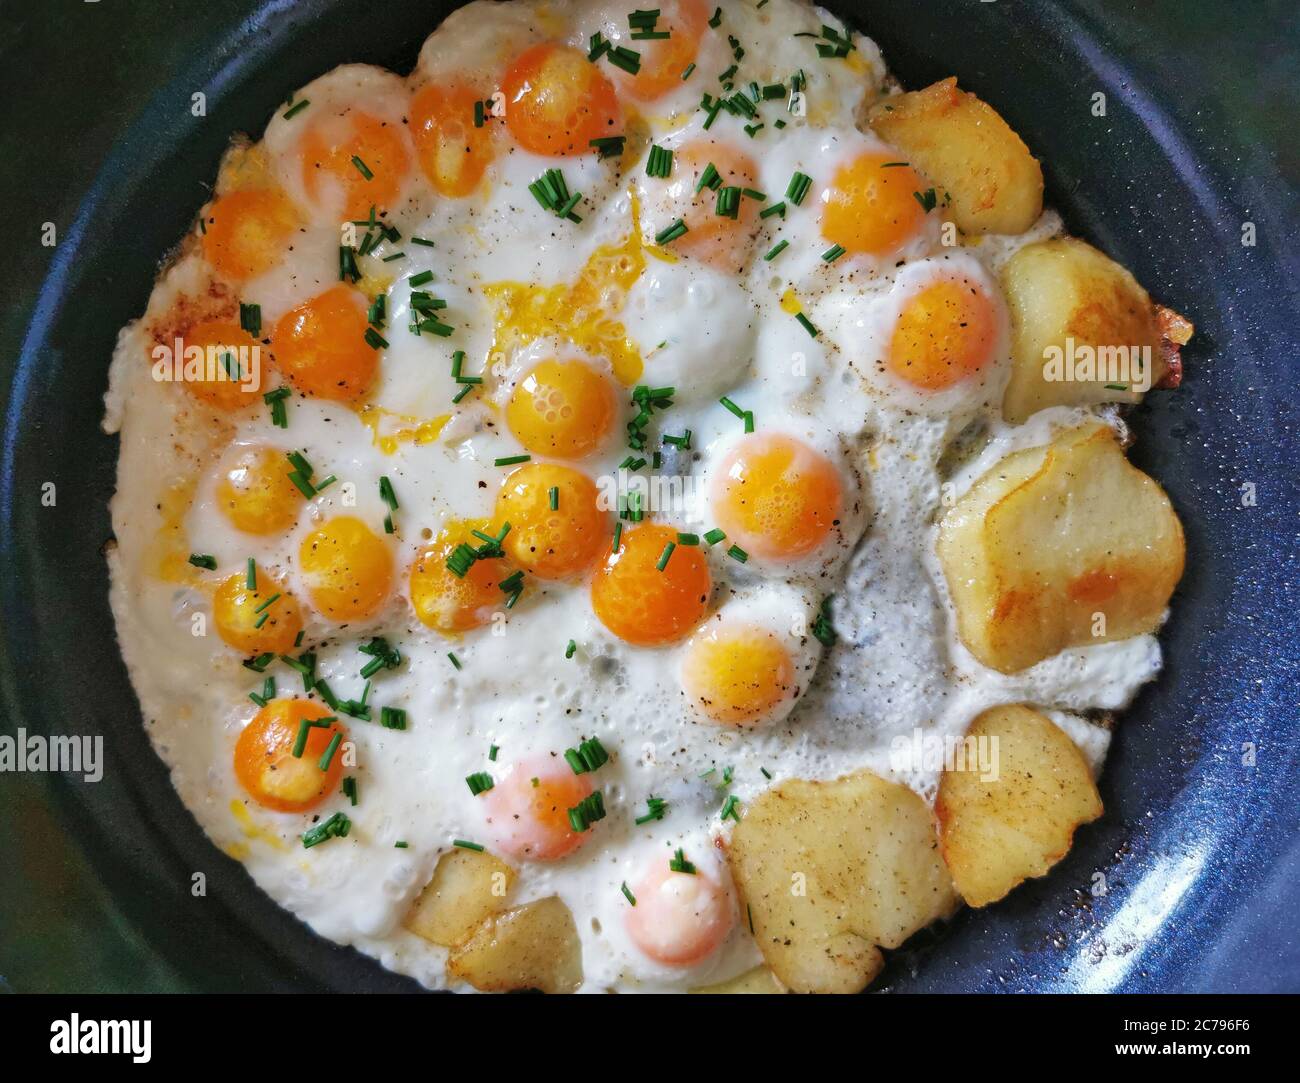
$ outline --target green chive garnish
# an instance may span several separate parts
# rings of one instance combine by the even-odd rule
[[[191,554],[188,559],[188,563],[196,567],[214,571],[217,567],[217,562],[214,556],[207,554]]]
[[[466,782],[473,796],[477,796],[494,788],[494,781],[488,773],[484,772],[477,772],[466,777]]]

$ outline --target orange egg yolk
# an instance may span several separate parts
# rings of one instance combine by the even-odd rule
[[[220,639],[243,654],[253,655],[268,652],[279,654],[291,651],[304,624],[297,600],[279,582],[258,567],[255,572],[255,586],[250,589],[246,572],[241,572],[225,579],[218,588],[213,598],[213,617]]]
[[[837,471],[830,461],[800,441],[783,434],[751,434],[742,438],[723,460],[711,486],[711,504],[718,524],[734,542],[750,553],[766,559],[787,560],[808,556],[824,542],[842,514],[843,488]]]
[[[734,924],[734,908],[727,890],[711,876],[702,871],[691,873],[673,871],[664,857],[635,884],[632,890],[637,903],[625,911],[625,927],[631,939],[646,956],[667,966],[684,967],[696,965],[717,951]]]
[[[208,208],[202,240],[204,256],[222,277],[237,282],[257,277],[279,263],[285,254],[288,240],[301,223],[300,216],[284,193],[277,189],[244,189],[218,197]]]
[[[299,548],[299,570],[314,607],[329,620],[341,623],[370,617],[380,610],[390,594],[393,576],[393,559],[387,543],[358,518],[341,516],[327,521],[304,538]]]
[[[909,165],[899,163],[895,154],[865,153],[838,168],[822,197],[821,232],[825,239],[844,248],[849,255],[894,256],[920,230],[927,214],[920,201],[931,186]]]
[[[753,625],[727,623],[705,628],[690,641],[683,663],[682,677],[684,689],[691,702],[705,717],[720,723],[741,726],[752,724],[767,717],[794,693],[796,676],[791,654],[773,631]]]
[[[981,287],[970,280],[945,278],[928,285],[907,301],[900,314],[891,337],[887,362],[889,370],[898,377],[926,391],[943,390],[979,372],[990,362],[997,338],[997,323],[992,301]]]
[[[614,87],[597,64],[588,61],[584,51],[557,44],[539,44],[526,49],[510,67],[503,84],[506,107],[506,125],[518,143],[527,150],[540,155],[563,156],[592,153],[590,140],[620,134],[622,119]]]
[[[282,450],[263,446],[241,448],[216,485],[217,504],[235,529],[254,535],[282,534],[297,521],[304,497],[289,479],[290,467]]]
[[[347,741],[347,731],[322,704],[303,699],[276,699],[267,703],[241,732],[235,746],[234,767],[237,780],[253,800],[263,807],[282,812],[305,812],[315,807],[339,789],[344,757],[338,746],[329,751],[336,734]],[[304,745],[297,747],[304,722],[308,723]],[[328,752],[329,758],[324,769],[320,766]],[[310,725],[325,720],[323,725]]]
[[[741,273],[751,258],[760,205],[758,200],[740,194],[735,218],[717,213],[719,193],[724,187],[756,189],[758,171],[754,160],[745,152],[724,143],[705,139],[688,143],[675,154],[672,178],[668,183],[669,210],[656,212],[668,219],[663,226],[680,216],[688,231],[665,246],[669,251],[695,259],[728,273]],[[721,181],[715,188],[700,183],[711,164]],[[656,228],[663,228],[656,219]]]
[[[682,85],[683,73],[697,59],[701,38],[706,30],[711,11],[705,4],[705,0],[662,0],[659,6],[660,14],[654,30],[670,32],[667,39],[631,40],[620,42],[640,53],[640,67],[635,75],[616,69],[615,77],[625,92],[635,100],[646,102],[655,100]]]
[[[371,207],[381,210],[395,205],[411,167],[410,157],[401,127],[364,113],[354,113],[344,117],[332,117],[309,129],[301,143],[302,178],[307,195],[317,204],[351,220],[367,219]]]
[[[285,313],[276,324],[272,338],[275,361],[295,388],[311,396],[343,402],[353,402],[365,395],[375,380],[379,363],[378,351],[366,342],[367,306],[362,294],[344,285],[338,285]]]
[[[712,585],[706,559],[700,546],[677,544],[678,531],[662,524],[646,523],[622,531],[618,551],[611,553],[597,570],[590,585],[593,612],[610,632],[627,642],[641,646],[661,646],[680,640],[696,628],[707,612]],[[664,559],[670,543],[673,548]]]
[[[521,467],[506,478],[496,504],[494,523],[512,526],[503,543],[505,551],[516,566],[541,579],[570,579],[585,573],[609,547],[611,531],[608,513],[600,509],[598,488],[589,477],[567,466],[549,463],[533,463]]]
[[[546,360],[535,366],[516,385],[507,404],[506,417],[511,431],[530,452],[565,459],[579,459],[591,454],[607,442],[613,428],[618,408],[617,396],[611,379],[583,361]]]
[[[474,534],[475,530],[493,537],[499,533],[488,520],[466,520],[449,521],[430,545],[420,550],[412,564],[409,579],[410,598],[417,616],[424,625],[446,634],[460,633],[487,624],[495,612],[502,612],[507,595],[498,585],[516,571],[512,563],[503,557],[476,559],[463,576],[456,575],[447,565],[448,559],[460,544],[477,550],[486,544],[484,540]]]
[[[195,398],[222,412],[235,412],[261,403],[261,385],[265,375],[262,369],[266,356],[260,343],[255,340],[233,320],[204,320],[189,328],[181,338],[186,354],[197,347],[205,352],[200,378],[193,378],[192,368],[197,370],[186,357],[184,386]],[[249,380],[251,375],[256,375],[258,380]]]
[[[451,198],[465,197],[477,188],[487,167],[495,156],[494,127],[490,122],[478,127],[474,126],[475,102],[487,98],[466,86],[456,84],[445,86],[431,84],[416,94],[412,102],[410,122],[420,166],[431,185],[441,195]]]
[[[589,827],[583,832],[574,831],[568,811],[576,807],[594,791],[588,775],[575,775],[565,760],[558,757],[541,757],[517,763],[507,776],[482,796],[488,820],[498,847],[506,854],[517,859],[548,861],[563,857],[583,845],[597,828]]]

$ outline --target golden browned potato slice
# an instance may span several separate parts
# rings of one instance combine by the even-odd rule
[[[1070,238],[1058,238],[1022,247],[1006,264],[1001,277],[1010,312],[1012,332],[1012,371],[1003,401],[1003,417],[1018,424],[1047,406],[1140,401],[1145,391],[1165,380],[1171,356],[1190,338],[1191,324],[1170,313],[1182,325],[1171,329],[1182,341],[1164,335],[1165,319],[1147,293],[1125,268],[1085,242]]]
[[[958,634],[979,662],[1006,674],[1020,671],[1067,648],[1123,639],[1155,630],[1185,565],[1182,527],[1160,485],[1128,463],[1112,429],[1098,424],[1067,431],[1050,444],[1009,455],[979,479],[940,521],[937,551],[956,610]]]
[[[959,892],[970,906],[985,906],[1000,899],[1025,879],[1043,875],[1069,851],[1076,827],[1097,819],[1104,809],[1085,759],[1069,737],[1043,715],[1023,705],[988,709],[974,720],[967,732],[968,737],[996,739],[996,748],[989,746],[990,759],[996,766],[996,779],[985,780],[978,769],[944,771],[936,801],[943,855]]]
[[[768,967],[760,965],[731,979],[711,985],[690,990],[694,994],[783,994],[789,992],[780,983]]]
[[[440,946],[452,947],[466,940],[487,917],[506,908],[506,899],[514,883],[515,873],[511,867],[490,854],[459,848],[445,853],[440,859],[431,880],[415,901],[404,922],[408,930]]]
[[[969,234],[1019,234],[1030,228],[1042,213],[1043,180],[1041,168],[1019,137],[992,107],[972,94],[960,90],[954,77],[921,90],[885,98],[870,111],[869,123],[878,136],[901,150],[911,163],[947,192],[952,217],[962,231]]]
[[[863,989],[883,966],[882,948],[892,948],[935,919],[950,914],[956,903],[950,877],[939,854],[933,813],[923,800],[908,788],[864,771],[829,782],[794,780],[781,783],[757,798],[736,828],[729,849],[729,861],[759,947],[776,978],[793,992],[851,993]]]
[[[479,990],[495,992],[535,989],[549,993],[572,993],[582,982],[581,947],[569,908],[557,897],[552,896],[486,918],[468,940],[451,950],[447,965],[448,976],[465,980]]]

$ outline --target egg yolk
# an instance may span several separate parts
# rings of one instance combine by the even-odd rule
[[[801,442],[785,434],[751,434],[742,438],[723,460],[711,488],[711,504],[719,526],[746,551],[763,558],[785,560],[803,557],[818,549],[837,523],[843,506],[843,491],[839,474],[830,461]]]
[[[485,545],[484,540],[474,534],[475,530],[493,537],[499,533],[487,519],[479,520],[457,520],[447,523],[432,543],[417,554],[410,571],[409,588],[412,605],[422,624],[446,634],[460,633],[487,624],[495,612],[501,611],[508,595],[498,586],[516,570],[510,561],[501,556],[475,560],[463,576],[457,576],[447,565],[447,560],[458,546],[465,545],[477,550]]]
[[[611,553],[597,570],[590,585],[593,611],[605,627],[620,639],[638,646],[662,646],[688,636],[706,615],[712,585],[706,559],[700,546],[677,544],[678,531],[663,524],[645,523],[622,532],[618,551]],[[670,543],[675,547],[663,560]]]
[[[610,539],[608,515],[599,508],[599,489],[589,477],[569,467],[550,463],[531,463],[520,468],[508,476],[497,499],[494,522],[512,526],[502,545],[514,564],[537,577],[550,580],[572,578],[582,574],[594,564],[602,552],[608,550]]]
[[[686,967],[700,963],[720,947],[734,924],[734,908],[728,891],[711,876],[698,870],[694,873],[674,872],[664,857],[632,887],[636,903],[625,911],[625,927],[631,939],[646,956],[667,966]]]
[[[630,97],[643,102],[653,101],[682,86],[683,73],[697,58],[701,39],[706,29],[711,10],[706,8],[704,0],[661,0],[655,30],[670,32],[667,39],[631,40],[622,43],[640,53],[640,68],[635,75],[616,69],[616,76],[620,85]]]
[[[474,125],[475,103],[486,97],[463,85],[440,86],[431,84],[419,92],[412,101],[410,120],[420,166],[433,188],[444,197],[457,198],[468,195],[476,189],[495,154],[493,126],[486,122],[481,128]]]
[[[213,617],[220,639],[243,654],[253,655],[269,652],[280,654],[291,650],[303,625],[300,608],[295,598],[279,582],[258,567],[255,573],[255,588],[249,588],[245,571],[226,578],[215,592],[213,603]]]
[[[313,605],[325,617],[337,623],[370,617],[382,607],[392,589],[393,559],[387,543],[360,520],[349,516],[341,516],[327,521],[304,538],[299,548],[299,569]]]
[[[591,139],[620,134],[621,116],[613,83],[578,49],[554,44],[536,44],[523,52],[510,68],[503,83],[507,127],[520,145],[538,155],[563,156],[592,153]]]
[[[594,791],[588,775],[575,775],[565,759],[547,756],[522,761],[514,766],[508,775],[481,796],[497,846],[506,854],[517,859],[548,861],[563,857],[584,844],[598,828],[590,827],[584,832],[575,832],[568,811],[576,807]]]
[[[285,194],[277,189],[244,189],[219,197],[209,207],[205,218],[202,245],[205,257],[222,277],[237,282],[257,277],[278,263],[284,257],[289,237],[301,224],[299,215]]]
[[[379,361],[378,352],[366,342],[367,306],[361,294],[345,285],[338,285],[285,313],[276,324],[272,338],[275,361],[296,389],[312,396],[343,402],[354,402],[369,390],[377,374]]]
[[[296,523],[304,497],[289,479],[290,468],[282,451],[264,446],[242,448],[216,484],[217,505],[235,528],[246,533],[257,535],[281,534]]]
[[[672,178],[668,183],[669,209],[664,213],[666,218],[681,217],[688,231],[666,245],[669,251],[698,260],[729,273],[742,273],[752,254],[760,204],[755,198],[739,195],[735,217],[717,213],[719,193],[724,187],[757,189],[757,165],[747,153],[720,142],[704,140],[688,143],[676,152]],[[721,181],[716,188],[700,184],[710,165]],[[656,229],[667,224],[656,221]]]
[[[511,431],[530,452],[565,459],[580,459],[599,449],[610,437],[618,408],[616,392],[610,379],[582,360],[546,360],[531,369],[515,387],[507,404],[506,417]]]
[[[912,167],[899,163],[896,155],[871,152],[862,155],[843,165],[834,173],[831,183],[822,195],[821,232],[825,239],[844,248],[851,255],[863,254],[880,257],[894,256],[921,228],[926,216],[920,197],[931,187]]]
[[[261,708],[239,735],[234,752],[234,770],[240,785],[262,807],[283,812],[305,812],[315,807],[339,789],[344,757],[336,746],[323,771],[320,765],[337,734],[347,741],[347,731],[322,704],[303,699],[274,699]],[[304,722],[308,723],[305,742],[298,756],[293,755]],[[309,724],[330,719],[322,725]]]
[[[788,650],[771,630],[752,625],[728,623],[702,630],[688,645],[683,663],[682,680],[687,696],[704,716],[716,722],[740,726],[751,724],[766,717],[793,693],[795,682],[795,667]]]
[[[301,144],[302,179],[307,194],[315,203],[339,211],[345,219],[358,220],[367,218],[371,207],[381,209],[393,207],[410,170],[410,158],[400,125],[391,124],[366,113],[354,113],[344,117],[329,118],[306,131]]]
[[[261,403],[261,365],[264,358],[261,345],[232,320],[206,320],[195,324],[184,333],[182,340],[186,353],[197,346],[205,352],[201,378],[192,378],[191,365],[186,358],[184,386],[194,397],[222,412],[234,412]],[[254,358],[258,358],[257,381],[246,381]]]
[[[997,324],[992,302],[980,286],[970,280],[945,278],[928,285],[906,303],[896,323],[889,346],[888,367],[896,376],[926,391],[943,390],[977,373],[989,363],[996,342]]]

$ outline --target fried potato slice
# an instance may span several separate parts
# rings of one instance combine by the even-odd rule
[[[1000,899],[1026,879],[1045,875],[1070,849],[1076,827],[1099,818],[1104,809],[1086,761],[1070,738],[1041,713],[1024,706],[1001,706],[982,712],[969,727],[966,736],[997,742],[988,746],[996,777],[985,780],[978,769],[944,770],[936,803],[943,856],[959,892],[969,905],[982,907]]]
[[[941,520],[936,548],[956,610],[958,636],[979,662],[1003,673],[1018,672],[1067,648],[1127,638],[1155,630],[1184,568],[1185,553],[1182,526],[1161,486],[1128,462],[1112,429],[1099,423],[1067,431],[1050,444],[1009,455],[981,477]]]
[[[770,969],[766,966],[760,965],[733,978],[719,983],[690,990],[693,994],[783,994],[789,992],[780,983]]]
[[[1030,228],[1042,213],[1043,179],[1040,165],[1016,133],[993,108],[973,94],[958,89],[956,78],[949,78],[921,90],[888,97],[877,104],[869,113],[868,122],[877,135],[906,154],[908,160],[948,193],[950,214],[961,230],[968,234],[1019,234]]]
[[[1180,323],[1165,333],[1166,317],[1128,270],[1085,242],[1072,238],[1058,238],[1024,246],[1007,263],[1000,274],[1012,323],[1012,370],[1003,400],[1003,416],[1017,425],[1038,411],[1051,406],[1140,401],[1146,391],[1164,381],[1179,348],[1190,338],[1191,324],[1171,313]]]
[[[498,992],[533,989],[548,993],[572,993],[582,982],[581,947],[574,921],[568,907],[557,897],[551,896],[486,918],[466,941],[451,950],[447,965],[447,975],[466,981],[481,991]]]
[[[736,828],[729,847],[729,861],[764,959],[781,983],[794,992],[852,993],[863,989],[883,967],[881,948],[894,948],[934,919],[949,915],[957,902],[950,878],[939,854],[933,813],[923,800],[908,788],[865,771],[828,782],[797,780],[785,781],[758,796]]]
[[[486,918],[505,909],[506,901],[515,879],[515,871],[504,862],[488,853],[458,848],[442,854],[431,880],[414,902],[403,923],[408,930],[440,946],[453,947],[469,938]]]

